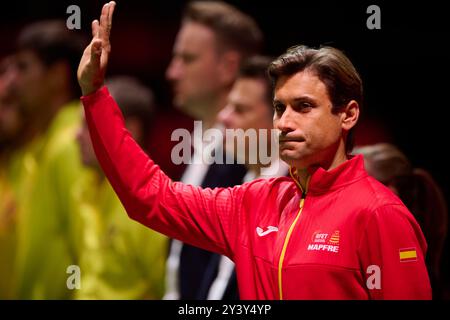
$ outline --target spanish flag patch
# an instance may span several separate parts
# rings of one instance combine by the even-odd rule
[[[415,247],[411,248],[405,248],[399,249],[399,254],[400,262],[404,262],[415,261],[417,260],[417,252]]]

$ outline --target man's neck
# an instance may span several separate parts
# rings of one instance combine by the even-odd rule
[[[323,168],[328,171],[332,170],[335,168],[339,166],[343,163],[348,160],[347,154],[345,149],[345,145],[343,144],[341,144],[338,149],[334,156],[329,163],[324,164]]]
[[[215,98],[214,100],[213,98],[203,110],[205,110],[205,113],[200,120],[202,120],[203,124],[203,129],[206,130],[213,127],[216,124],[217,120],[217,116],[220,111],[224,108],[227,102],[228,91],[218,94]]]
[[[308,182],[309,177],[316,169],[320,167],[326,171],[329,171],[334,169],[343,163],[348,160],[348,158],[345,150],[345,146],[342,142],[338,147],[333,157],[328,157],[328,159],[316,164],[312,164],[306,167],[297,168],[297,173],[301,187],[306,190]]]
[[[26,131],[22,136],[22,140],[25,144],[32,140],[36,137],[40,135],[47,130],[55,116],[58,112],[62,106],[70,101],[69,95],[61,94],[53,97],[47,104],[40,107],[36,107],[37,110],[44,110],[46,111],[41,113],[30,118],[29,123],[25,125]]]
[[[298,181],[300,185],[303,192],[307,192],[306,191],[308,187],[308,181],[310,174],[308,170],[309,169],[297,169],[297,171]]]

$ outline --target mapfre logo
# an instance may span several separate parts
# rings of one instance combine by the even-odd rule
[[[334,231],[330,237],[330,233],[326,233],[319,230],[313,233],[311,238],[312,242],[308,245],[307,250],[312,251],[325,251],[338,253],[339,250],[340,234],[339,230]]]

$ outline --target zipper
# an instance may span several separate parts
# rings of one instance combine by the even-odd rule
[[[301,200],[300,201],[299,206],[299,210],[287,233],[283,246],[280,257],[278,267],[278,276],[279,294],[280,300],[283,300],[282,279],[282,268],[288,244],[294,228],[301,215],[303,209],[306,196],[306,193],[307,187],[309,183],[309,176],[306,183],[306,190],[304,191],[293,174],[291,170],[290,169],[290,173],[295,182],[302,192]]]

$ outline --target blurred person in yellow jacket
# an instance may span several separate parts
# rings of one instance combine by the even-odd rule
[[[1,60],[0,65],[0,299],[7,299],[12,297],[11,289],[12,285],[13,264],[10,262],[14,259],[16,232],[16,210],[15,195],[19,192],[20,186],[19,182],[24,179],[19,179],[19,175],[23,175],[26,170],[18,170],[17,161],[13,151],[18,141],[22,127],[22,119],[16,102],[11,95],[11,81],[14,76],[15,69],[14,56],[7,56]]]
[[[168,241],[166,237],[135,222],[128,218],[122,205],[98,164],[92,145],[87,126],[84,122],[77,136],[80,148],[83,164],[91,169],[80,184],[77,194],[81,208],[81,214],[83,221],[83,237],[80,262],[81,280],[81,289],[76,291],[76,298],[83,299],[160,299],[163,294],[165,262],[168,249]],[[142,147],[155,110],[153,93],[135,78],[121,76],[112,78],[108,82],[111,93],[120,103],[127,129]]]
[[[0,61],[0,160],[0,164],[3,164],[17,144],[20,133],[23,129],[23,121],[16,102],[11,93],[12,82],[16,74],[15,62],[14,55],[4,57]]]
[[[26,26],[19,35],[17,50],[15,57],[16,71],[11,84],[12,95],[17,102],[23,121],[23,129],[11,165],[9,175],[13,177],[12,185],[21,185],[14,194],[16,211],[17,235],[15,257],[6,263],[13,263],[14,273],[11,285],[12,298],[21,299],[66,299],[73,297],[73,290],[67,287],[68,267],[78,263],[78,252],[80,232],[80,224],[77,206],[73,193],[76,182],[82,175],[82,168],[76,143],[76,133],[80,124],[79,103],[77,99],[80,93],[76,81],[76,68],[86,40],[74,31],[68,31],[64,21],[42,21]],[[16,178],[10,171],[18,173]]]

